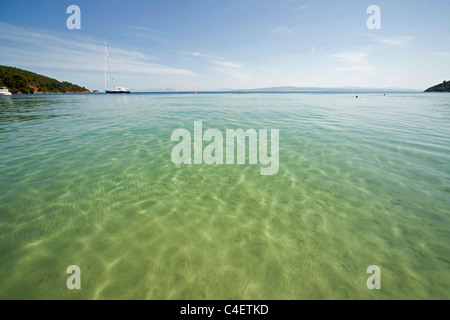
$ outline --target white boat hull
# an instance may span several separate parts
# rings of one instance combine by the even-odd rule
[[[108,94],[129,94],[130,92],[131,91],[117,90],[106,90],[105,92]]]
[[[6,96],[12,95],[8,90],[6,87],[1,87],[0,90],[0,95],[8,95]]]

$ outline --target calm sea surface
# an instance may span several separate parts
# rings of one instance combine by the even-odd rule
[[[0,98],[0,299],[450,299],[450,94],[421,94],[361,94],[359,100],[350,94],[134,94],[123,96],[98,94],[17,96]],[[261,176],[260,165],[174,165],[171,159],[172,148],[171,135],[175,129],[184,128],[193,133],[194,121],[203,121],[203,128],[217,128],[224,134],[226,129],[280,129],[280,167],[277,175]],[[81,290],[68,290],[66,268],[75,264],[81,268]],[[375,264],[381,268],[381,290],[368,290],[366,268]]]

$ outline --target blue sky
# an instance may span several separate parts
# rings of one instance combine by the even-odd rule
[[[0,13],[0,64],[14,66],[85,86],[92,90],[104,90],[104,41],[107,41],[117,84],[136,90],[159,89],[194,90],[245,89],[278,86],[339,87],[350,86],[373,87],[397,87],[423,90],[444,80],[450,80],[450,0],[371,1],[351,0],[223,0],[117,0],[23,1],[3,1]],[[70,30],[66,28],[67,7],[73,4],[81,8],[81,30]],[[370,15],[365,12],[370,4],[381,7],[381,30],[368,30],[366,23]]]

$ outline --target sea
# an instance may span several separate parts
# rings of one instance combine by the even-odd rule
[[[128,95],[85,94],[19,95],[0,98],[0,299],[35,299],[242,300],[275,300],[450,299],[450,93],[363,93],[358,95],[346,93],[133,93]],[[221,132],[225,142],[227,130],[279,131],[277,173],[261,175],[262,163],[174,163],[172,154],[179,141],[171,138],[178,128],[190,133],[194,142],[194,122],[201,122],[204,130],[215,129]],[[248,155],[251,151],[249,142],[244,147]],[[203,142],[203,150],[211,142]]]

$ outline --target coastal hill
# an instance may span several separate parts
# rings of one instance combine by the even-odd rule
[[[443,83],[436,85],[426,90],[425,92],[450,92],[450,81],[443,81]]]
[[[89,93],[90,91],[84,87],[79,86],[65,81],[61,82],[57,80],[28,71],[13,67],[4,66],[0,66],[0,87],[7,87],[11,93],[16,94],[50,93]]]

